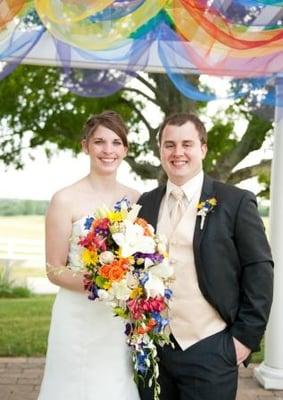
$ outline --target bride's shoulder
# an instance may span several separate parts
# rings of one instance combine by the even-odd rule
[[[78,197],[83,189],[84,185],[84,179],[75,182],[55,192],[51,199],[50,204],[52,206],[60,206],[64,207],[67,206],[71,206],[72,203],[76,203],[78,199]]]

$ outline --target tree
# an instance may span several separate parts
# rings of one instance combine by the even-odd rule
[[[79,141],[82,126],[88,115],[107,109],[113,109],[121,113],[127,122],[133,134],[127,160],[134,172],[145,179],[163,179],[158,159],[158,148],[156,137],[158,129],[144,113],[145,104],[150,103],[165,115],[177,111],[191,110],[196,111],[205,117],[205,105],[185,98],[173,85],[165,74],[138,74],[139,86],[128,85],[114,95],[104,98],[89,98],[76,96],[63,87],[63,76],[60,69],[48,67],[34,67],[22,65],[12,74],[0,83],[0,100],[1,142],[0,159],[7,165],[13,164],[18,168],[24,167],[21,155],[27,135],[29,136],[28,146],[33,147],[44,145],[48,154],[50,153],[50,143],[55,143],[59,149],[71,149],[76,153],[80,151]],[[272,124],[270,119],[262,119],[256,107],[243,101],[237,101],[225,111],[225,115],[215,116],[211,119],[212,128],[208,131],[210,151],[205,161],[205,170],[218,179],[235,184],[250,177],[261,175],[267,186],[271,162],[265,160],[256,165],[236,170],[237,165],[252,151],[259,149],[267,136],[271,133]],[[234,130],[239,118],[245,118],[248,122],[246,131],[240,137]],[[200,85],[199,76],[186,76],[196,85]]]

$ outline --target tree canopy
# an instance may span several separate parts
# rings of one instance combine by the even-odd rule
[[[59,149],[71,149],[77,154],[80,150],[80,139],[83,125],[89,115],[108,109],[113,109],[120,113],[130,127],[130,149],[126,160],[134,172],[144,179],[162,179],[158,158],[158,146],[156,140],[158,128],[153,121],[152,115],[146,115],[145,109],[148,104],[152,104],[153,110],[165,116],[173,112],[188,110],[196,112],[207,121],[205,104],[192,102],[177,91],[165,74],[149,74],[139,73],[137,77],[138,85],[128,85],[114,95],[102,98],[82,97],[72,93],[64,87],[62,71],[58,68],[20,65],[10,76],[0,82],[0,159],[7,165],[13,165],[17,168],[23,168],[22,152],[24,148],[31,148],[44,145],[47,153],[50,156],[50,144],[56,144]],[[238,164],[252,151],[260,149],[267,136],[271,134],[272,118],[263,118],[257,107],[247,101],[237,100],[221,114],[212,116],[209,122],[208,139],[209,151],[205,161],[205,171],[222,181],[236,184],[245,179],[257,176],[265,183],[267,194],[269,185],[270,160],[264,160],[252,166],[237,169]],[[236,126],[240,118],[247,120],[247,128],[241,136],[237,132]],[[196,85],[200,85],[199,76],[186,76]]]

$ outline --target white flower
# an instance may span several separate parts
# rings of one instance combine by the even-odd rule
[[[167,279],[174,275],[174,268],[169,264],[168,259],[164,259],[161,263],[150,268],[150,273],[160,278]]]
[[[146,257],[144,263],[144,265],[146,269],[152,266],[153,264],[154,266],[154,263],[150,258]]]
[[[148,279],[145,284],[145,289],[148,297],[153,297],[161,295],[162,296],[164,295],[164,291],[165,289],[164,284],[161,278],[156,275],[155,275],[150,272],[148,274]]]
[[[155,243],[153,238],[149,236],[145,236],[144,233],[143,227],[137,224],[134,224],[127,220],[124,220],[124,231],[122,232],[114,233],[112,236],[114,240],[121,248],[121,257],[128,257],[132,255],[137,252],[148,253],[154,253],[155,249]]]
[[[166,253],[167,249],[167,239],[165,235],[163,235],[159,234],[156,239],[157,243],[157,249],[159,253],[164,254]]]
[[[133,204],[130,211],[129,211],[127,216],[125,220],[129,221],[130,222],[134,223],[136,219],[141,208],[141,205],[135,204]]]
[[[113,299],[113,297],[109,291],[102,289],[98,289],[97,293],[100,300],[103,301],[109,301]]]
[[[99,260],[101,264],[108,264],[112,263],[112,262],[114,259],[114,254],[110,251],[105,251],[101,253],[99,257]]]
[[[125,301],[129,298],[131,291],[132,290],[128,288],[127,283],[125,279],[122,280],[118,282],[113,282],[112,285],[111,292],[116,299]]]
[[[136,277],[130,272],[131,273],[127,273],[126,278],[127,286],[130,288],[134,288],[138,286],[139,285],[139,281],[137,277]]]

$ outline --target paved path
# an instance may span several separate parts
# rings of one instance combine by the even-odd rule
[[[37,400],[38,393],[42,376],[45,359],[43,358],[0,358],[0,400]],[[248,369],[240,367],[240,374],[238,395],[236,400],[283,400],[283,391],[267,391],[262,388],[253,377],[253,371],[254,365],[250,365]],[[49,399],[53,400],[57,399]]]

